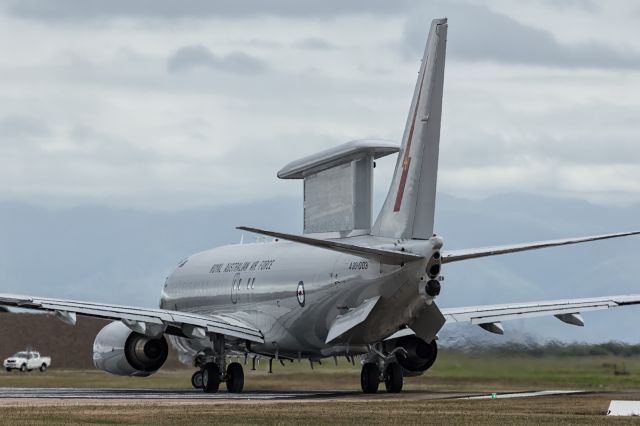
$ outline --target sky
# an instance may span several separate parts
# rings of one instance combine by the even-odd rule
[[[528,0],[389,1],[197,0],[0,0],[0,285],[2,291],[155,306],[163,278],[186,254],[241,238],[235,225],[252,225],[289,232],[300,232],[301,182],[276,179],[277,170],[293,160],[353,139],[376,138],[400,142],[430,21],[445,15],[449,20],[440,154],[438,228],[453,249],[633,229],[640,198],[640,4],[630,1]],[[441,306],[508,302],[637,292],[637,238],[624,241],[492,258],[448,267]],[[512,337],[529,332],[558,338],[601,341],[613,338],[637,343],[638,336],[617,325],[637,323],[637,310],[589,314],[590,327],[578,333],[553,318],[506,326]],[[391,180],[395,158],[379,159],[374,186],[379,204]]]
[[[439,191],[458,197],[477,198],[512,192],[581,199],[600,204],[630,205],[640,200],[640,5],[631,1],[534,0],[530,2],[462,0],[453,2],[327,0],[323,2],[199,0],[111,0],[0,0],[0,198],[47,206],[95,204],[126,208],[175,210],[301,195],[300,181],[278,181],[275,173],[289,161],[350,140],[368,137],[400,141],[430,20],[447,15],[449,25],[440,157]],[[395,160],[380,160],[376,175],[376,192],[386,192]]]

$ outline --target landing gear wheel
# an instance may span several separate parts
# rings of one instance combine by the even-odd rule
[[[392,393],[397,393],[401,392],[403,385],[403,373],[402,368],[399,364],[394,362],[389,364],[386,368],[385,373],[385,385],[387,392]]]
[[[229,393],[241,393],[243,389],[244,385],[244,375],[242,366],[239,363],[235,362],[230,364],[227,368],[226,377],[226,383],[227,389]]]
[[[27,370],[26,364],[22,364],[20,368],[21,373],[22,372],[26,372]]]
[[[199,389],[203,389],[203,373],[201,370],[194,372],[191,378],[191,383],[194,388]]]
[[[361,377],[361,385],[363,393],[370,394],[376,393],[378,389],[379,385],[379,381],[380,371],[378,365],[374,363],[366,363],[362,366]]]
[[[204,367],[202,376],[203,380],[203,387],[204,392],[210,393],[214,393],[218,392],[220,381],[220,374],[218,365],[214,363],[207,363]]]

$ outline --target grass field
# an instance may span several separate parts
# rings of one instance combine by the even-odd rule
[[[640,360],[632,357],[551,357],[509,356],[475,357],[459,353],[442,351],[436,365],[424,376],[406,379],[404,388],[410,391],[479,391],[488,393],[514,390],[581,389],[594,391],[595,395],[484,400],[433,400],[413,398],[421,393],[410,392],[410,399],[399,399],[381,392],[368,402],[362,397],[324,401],[263,402],[247,401],[232,402],[196,401],[185,402],[167,401],[141,403],[137,401],[115,402],[101,406],[97,401],[81,402],[72,401],[62,405],[44,403],[37,406],[0,406],[0,424],[180,424],[189,425],[212,424],[453,424],[601,424],[605,421],[615,424],[638,424],[638,418],[604,418],[610,399],[640,399]],[[0,387],[51,387],[190,388],[191,369],[162,371],[147,379],[114,377],[95,370],[52,370],[45,373],[0,373]],[[246,390],[359,389],[359,368],[342,361],[337,367],[330,359],[310,370],[308,363],[274,364],[274,373],[268,375],[264,361],[256,372],[246,370]],[[599,392],[621,392],[606,395]]]
[[[381,424],[403,425],[424,424],[483,425],[538,424],[587,425],[614,424],[638,424],[638,418],[607,418],[603,416],[609,403],[609,399],[602,397],[565,397],[561,398],[532,398],[508,400],[461,401],[391,401],[377,400],[373,402],[333,401],[305,401],[251,404],[247,403],[215,404],[193,403],[179,404],[175,403],[124,405],[120,406],[106,405],[53,406],[37,407],[1,407],[1,423],[16,425],[119,424],[124,425],[179,425],[248,424],[271,425],[294,424],[335,425],[341,424],[358,425]]]
[[[632,357],[549,357],[509,356],[475,357],[459,353],[449,353],[442,351],[434,367],[422,376],[405,379],[405,390],[454,390],[493,391],[550,388],[576,388],[595,391],[640,390],[640,359]],[[36,372],[26,373],[0,373],[0,387],[96,387],[119,388],[190,388],[190,375],[194,370],[185,369],[175,370],[162,370],[149,378],[136,378],[112,376],[97,370],[57,370],[53,368],[45,373]],[[273,374],[267,374],[267,362],[262,362],[256,371],[249,371],[250,366],[245,367],[245,388],[249,390],[267,389],[272,390],[337,389],[359,389],[359,365],[353,366],[343,360],[336,366],[332,360],[325,360],[322,365],[314,365],[314,370],[310,369],[308,362],[285,363],[284,367],[274,361]]]

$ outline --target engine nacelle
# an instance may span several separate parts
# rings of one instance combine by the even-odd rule
[[[430,344],[416,336],[407,336],[399,338],[396,342],[396,348],[401,347],[405,350],[396,350],[395,355],[398,362],[404,369],[410,372],[423,372],[429,369],[434,363],[437,357],[437,345],[434,339]]]
[[[168,345],[164,336],[153,338],[133,331],[117,320],[105,326],[96,336],[93,347],[93,358],[94,366],[99,369],[115,375],[126,376],[149,376],[162,367],[168,357]]]

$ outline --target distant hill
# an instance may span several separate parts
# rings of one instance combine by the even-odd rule
[[[182,211],[148,211],[117,209],[101,206],[82,206],[64,209],[49,209],[8,201],[0,202],[0,293],[17,293],[157,307],[160,290],[165,278],[179,261],[189,254],[219,245],[240,242],[241,233],[234,226],[250,225],[299,234],[302,227],[302,201],[293,197],[212,208],[205,208]],[[444,307],[617,294],[640,293],[640,238],[629,238],[449,264],[442,269],[445,279],[438,304]],[[482,200],[466,200],[439,194],[436,218],[436,232],[445,238],[445,249],[463,248],[583,235],[640,228],[639,207],[598,206],[579,200],[538,197],[524,194],[507,194]],[[633,330],[640,316],[640,308],[630,307],[585,314],[586,328],[568,326],[553,318],[526,320],[505,323],[506,336],[491,336],[505,342],[523,335],[567,341],[603,342],[611,339],[640,344],[640,335]],[[487,334],[476,326],[447,327],[440,335],[468,338]],[[245,234],[244,241],[251,241],[253,235]],[[382,197],[376,194],[378,206]]]

